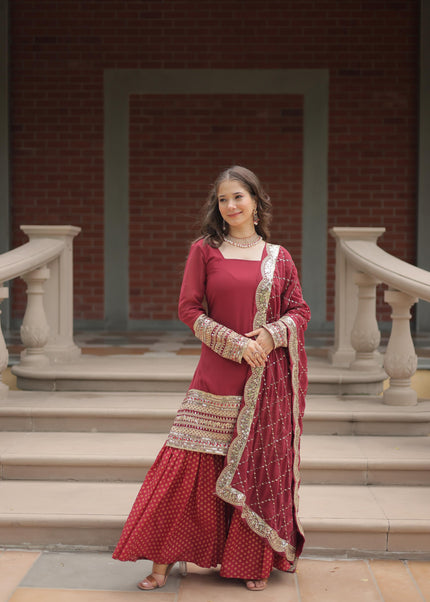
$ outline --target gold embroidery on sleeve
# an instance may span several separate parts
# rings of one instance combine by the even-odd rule
[[[193,329],[196,337],[200,339],[205,344],[219,355],[223,357],[240,363],[242,360],[242,356],[249,339],[222,325],[204,314],[201,314],[194,323]]]
[[[270,323],[266,324],[262,327],[270,333],[273,339],[275,348],[284,347],[288,347],[288,340],[286,327],[281,318],[278,322]]]

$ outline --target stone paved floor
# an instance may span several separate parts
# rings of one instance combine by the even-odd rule
[[[194,565],[188,565],[188,576],[180,577],[177,567],[173,569],[166,586],[154,592],[142,592],[136,589],[136,583],[150,571],[150,564],[147,560],[136,563],[122,563],[112,560],[109,553],[93,552],[61,553],[0,550],[0,602],[131,602],[153,597],[154,602],[238,602],[251,599],[266,602],[430,602],[430,562],[399,560],[327,560],[303,558],[299,564],[297,573],[293,575],[274,571],[264,592],[248,592],[241,581],[220,578],[217,570],[200,569]]]

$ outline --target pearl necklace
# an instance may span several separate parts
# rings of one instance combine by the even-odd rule
[[[244,238],[238,238],[230,236],[224,236],[223,238],[225,242],[231,245],[242,248],[247,248],[252,247],[258,244],[262,239],[262,237],[256,233],[250,237]]]

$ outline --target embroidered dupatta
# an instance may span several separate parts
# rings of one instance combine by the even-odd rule
[[[243,518],[254,532],[266,539],[275,551],[284,555],[293,565],[301,552],[305,538],[298,516],[298,490],[300,482],[300,442],[307,384],[307,364],[304,346],[304,332],[310,316],[309,308],[303,300],[296,269],[287,251],[276,245],[267,244],[267,255],[262,264],[262,278],[256,292],[256,311],[253,329],[277,322],[285,327],[285,346],[278,347],[272,351],[265,366],[252,369],[244,387],[243,405],[238,416],[234,437],[227,454],[227,463],[217,482],[216,493],[223,500],[241,509]]]

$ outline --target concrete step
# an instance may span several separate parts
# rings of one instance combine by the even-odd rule
[[[420,400],[416,406],[391,406],[383,404],[381,396],[369,396],[365,395],[357,396],[337,396],[309,395],[307,399],[304,420],[304,433],[309,434],[322,435],[411,436],[428,436],[430,432],[430,400]]]
[[[93,432],[168,433],[177,410],[184,396],[184,393],[154,392],[141,392],[137,393],[127,392],[118,393],[110,392],[72,392],[10,391],[7,400],[0,401],[0,429],[4,431],[34,431]]]
[[[306,535],[305,553],[312,554],[355,556],[359,555],[400,557],[407,552],[408,558],[427,557],[430,553],[430,487],[377,487],[305,485],[301,489],[301,501],[300,514]],[[64,550],[77,548],[112,549],[119,537],[125,520],[140,486],[135,483],[98,483],[0,481],[0,539],[3,547],[47,548]]]
[[[48,392],[10,391],[8,399],[0,401],[0,429],[4,431],[122,432],[147,433],[167,433],[183,397],[183,393],[177,392],[104,392]],[[380,396],[318,396],[308,395],[304,422],[304,434],[326,435],[363,435],[426,436],[430,434],[430,401],[421,401],[417,406],[397,407],[384,405]]]
[[[2,480],[45,480],[108,481],[141,482],[165,440],[165,434],[149,433],[78,433],[32,432],[24,433],[4,432],[0,444],[0,474]],[[373,484],[390,485],[430,485],[430,437],[365,437],[305,435],[302,439],[301,475],[303,483],[365,485]]]
[[[418,437],[340,436],[330,437],[322,435],[304,435],[301,444],[301,475],[304,483],[317,484],[378,485],[430,485],[430,437]]]
[[[141,355],[113,355],[101,357],[83,354],[76,362],[67,364],[53,364],[46,367],[32,367],[15,365],[12,370],[17,377],[18,388],[25,390],[62,391],[132,391],[185,392],[190,382],[199,358],[194,355],[178,355],[172,352],[154,352]],[[337,395],[348,394],[375,395],[381,392],[386,375],[382,368],[373,372],[333,368],[325,357],[311,357],[309,359],[309,394]]]

